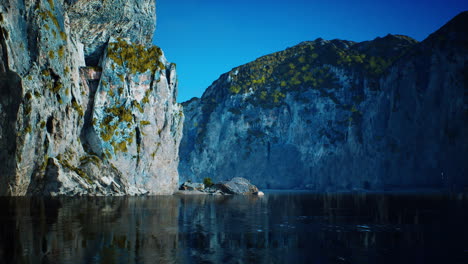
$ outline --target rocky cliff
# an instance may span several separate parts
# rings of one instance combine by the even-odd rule
[[[199,181],[205,177],[211,177],[215,182],[236,176],[245,177],[261,188],[304,188],[320,190],[385,189],[397,188],[466,186],[468,170],[468,67],[468,12],[464,12],[420,43],[406,36],[392,35],[359,43],[341,40],[317,40],[303,43],[280,52],[265,56],[224,74],[207,89],[201,99],[195,98],[184,104],[186,118],[180,151],[181,159],[179,171],[183,180]]]
[[[0,195],[106,195],[167,194],[176,189],[178,181],[178,148],[182,131],[183,115],[181,106],[176,103],[177,89],[177,78],[174,64],[168,62],[159,48],[151,45],[156,16],[154,0],[111,1],[83,0],[0,0],[0,163],[2,170],[0,177]]]

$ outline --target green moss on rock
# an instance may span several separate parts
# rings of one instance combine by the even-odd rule
[[[24,107],[24,113],[25,115],[29,115],[30,114],[32,110],[32,106],[28,103],[29,104],[25,104]]]
[[[64,31],[60,31],[60,35],[62,40],[65,41],[67,40],[67,36],[65,32]]]
[[[105,109],[105,112],[109,114],[111,114],[119,119],[120,122],[124,121],[127,122],[132,122],[133,120],[133,116],[131,110],[126,108],[124,105],[122,105],[117,107],[117,106]]]
[[[128,69],[131,74],[143,73],[149,70],[150,72],[154,73],[159,70],[166,69],[160,60],[162,53],[160,47],[153,46],[148,48],[143,45],[135,44],[130,44],[124,40],[118,38],[117,42],[110,43],[107,50],[107,56],[117,64]]]
[[[51,9],[54,10],[55,9],[54,0],[47,0]]]
[[[60,156],[56,157],[61,165],[69,170],[74,172],[82,178],[89,184],[93,184],[93,182],[89,176],[81,169],[70,164],[68,160],[63,158]]]
[[[39,171],[43,172],[44,171],[46,170],[48,163],[49,157],[46,153],[46,155],[44,155],[44,160],[42,164],[41,165],[40,167],[39,165]]]
[[[24,131],[24,132],[29,134],[30,133],[32,132],[32,129],[30,125],[26,127]]]
[[[134,100],[133,102],[132,100],[132,105],[138,109],[140,113],[144,113],[144,110],[138,102],[139,101]]]
[[[51,76],[50,75],[50,70],[46,69],[45,69],[41,71],[41,74],[45,77]]]
[[[82,106],[81,108],[81,104],[80,106],[75,99],[74,97],[72,100],[72,104],[73,110],[74,108],[76,112],[77,111],[80,117],[84,116],[84,112]]]
[[[63,88],[63,83],[60,81],[56,81],[51,85],[47,87],[52,91],[50,92],[57,93]]]
[[[117,142],[112,142],[112,145],[114,149],[114,153],[122,152],[126,152],[128,151],[127,146],[127,142],[125,141],[121,141],[123,142],[115,143]]]
[[[109,142],[113,149],[114,153],[123,152],[127,152],[127,144],[131,144],[133,141],[133,133],[128,133],[123,129],[130,128],[134,121],[132,113],[130,109],[128,109],[123,105],[105,109],[104,111],[106,115],[103,119],[100,124],[100,135],[101,139],[105,142]],[[127,123],[126,128],[119,127],[123,123]],[[113,139],[114,135],[120,137],[120,139]]]
[[[27,100],[31,100],[33,98],[31,92],[27,92],[25,96],[25,97]]]
[[[61,45],[58,50],[58,52],[59,58],[63,58],[65,53],[65,46]]]
[[[141,102],[144,103],[149,103],[149,97],[151,93],[151,90],[149,89],[145,91],[145,96],[143,98]]]

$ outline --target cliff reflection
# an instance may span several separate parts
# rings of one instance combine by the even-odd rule
[[[465,226],[468,221],[468,203],[466,197],[434,195],[344,194],[318,194],[289,192],[269,193],[265,197],[247,196],[179,196],[84,198],[58,198],[54,199],[26,198],[0,198],[2,213],[0,220],[0,263],[265,263],[465,263],[468,258],[468,232]]]
[[[272,200],[267,197],[245,196],[224,196],[218,197],[198,196],[196,197],[182,197],[181,202],[180,225],[180,233],[179,242],[184,251],[185,261],[191,260],[195,263],[205,262],[212,263],[280,263],[285,261],[288,257],[293,260],[300,256],[299,234],[286,228],[281,231],[275,223],[279,219],[288,217],[288,210],[295,210],[282,207],[272,208]],[[282,254],[290,250],[289,254]]]
[[[0,263],[166,263],[175,259],[177,243],[177,234],[178,200],[171,197],[160,197],[156,199],[135,197],[131,198],[107,198],[63,198],[59,199],[25,198],[1,198],[2,208],[8,208],[8,213],[1,218],[0,241],[0,248],[5,249],[0,255]]]

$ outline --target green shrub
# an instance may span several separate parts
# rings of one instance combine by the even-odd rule
[[[211,178],[207,177],[205,178],[204,178],[203,182],[206,187],[210,187],[214,185],[214,183],[213,183]]]
[[[241,87],[239,86],[231,86],[229,89],[229,91],[233,94],[237,94],[241,91]]]

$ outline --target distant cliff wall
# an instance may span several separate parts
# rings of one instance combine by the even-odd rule
[[[0,195],[104,195],[169,194],[178,187],[178,149],[182,131],[183,117],[181,106],[176,103],[177,85],[175,65],[168,62],[159,48],[151,45],[156,17],[155,0],[113,1],[56,0],[38,1],[1,0],[0,5],[0,164],[2,168],[0,175]]]
[[[466,160],[468,153],[468,36],[466,28],[468,13],[464,12],[421,43],[404,36],[392,35],[361,43],[339,40],[305,42],[284,51],[265,56],[224,74],[208,88],[201,99],[196,98],[184,103],[185,115],[184,134],[180,148],[181,158],[179,169],[181,179],[199,181],[208,176],[216,181],[237,176],[246,177],[261,188],[303,188],[320,190],[385,189],[423,187],[450,188],[454,186],[462,189],[468,182],[468,164]]]

